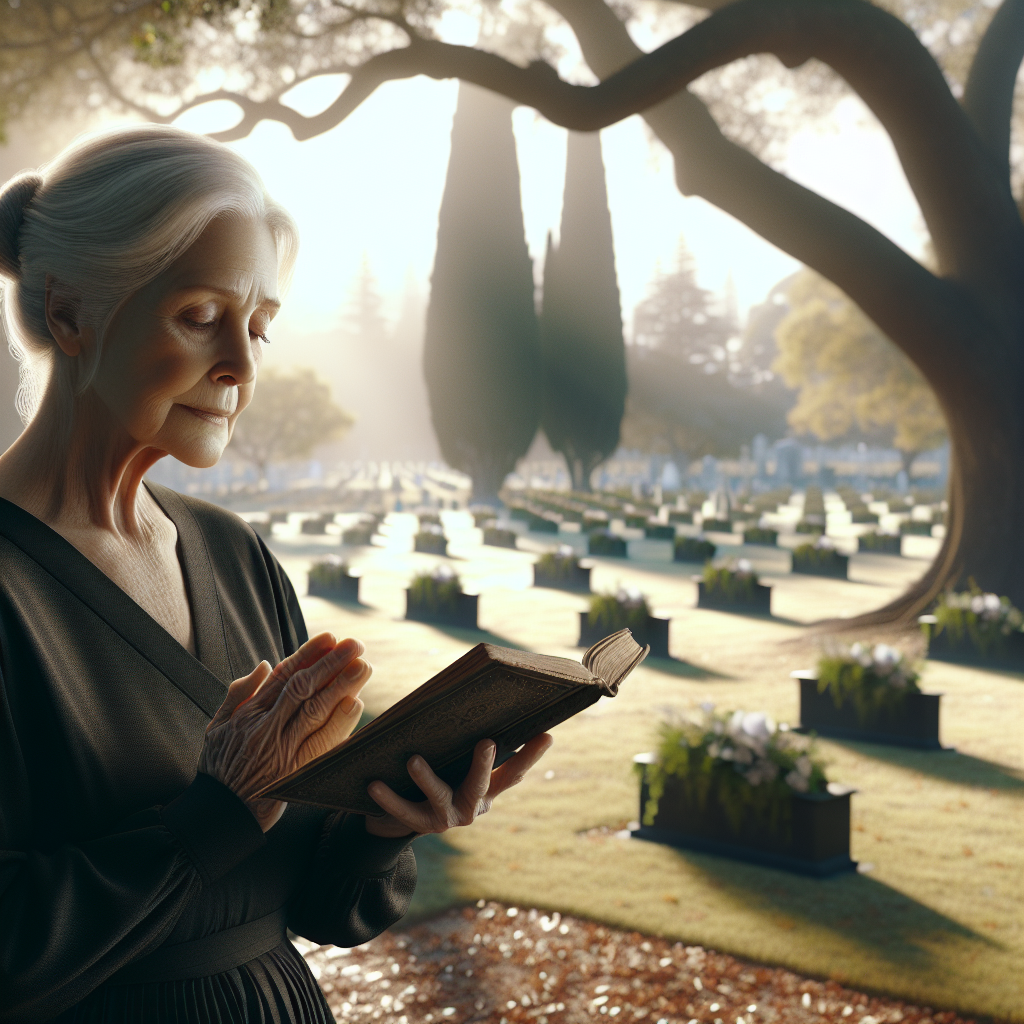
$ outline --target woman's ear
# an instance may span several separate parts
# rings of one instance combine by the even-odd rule
[[[65,355],[72,357],[79,356],[91,341],[92,331],[81,324],[81,294],[59,281],[51,275],[47,275],[45,285],[45,314],[48,327],[57,344]]]

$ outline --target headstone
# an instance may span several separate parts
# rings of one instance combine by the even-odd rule
[[[710,491],[714,489],[718,482],[718,460],[710,455],[705,455],[702,460],[701,481],[704,490]]]
[[[663,468],[661,476],[661,485],[664,491],[675,492],[680,490],[682,485],[682,480],[678,469],[674,462],[668,461]]]
[[[775,447],[776,459],[776,478],[779,483],[795,485],[803,478],[803,458],[802,449],[798,442],[792,439],[786,439],[777,443]]]
[[[769,446],[767,438],[764,434],[757,434],[753,441],[753,459],[755,463],[755,478],[761,481],[767,477],[767,462]]]

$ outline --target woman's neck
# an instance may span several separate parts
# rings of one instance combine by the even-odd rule
[[[75,398],[68,414],[63,414],[60,397],[48,390],[37,413],[15,443],[0,456],[0,494],[61,532],[94,529],[104,530],[123,538],[137,540],[143,532],[147,517],[141,504],[149,504],[142,482],[146,471],[167,453],[138,444],[113,420],[105,406],[90,392]]]

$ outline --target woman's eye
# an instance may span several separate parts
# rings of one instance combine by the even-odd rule
[[[208,330],[216,325],[216,320],[204,321],[184,316],[183,321],[190,327],[197,330]]]

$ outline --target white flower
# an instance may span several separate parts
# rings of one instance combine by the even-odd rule
[[[991,611],[1000,611],[1002,606],[1000,599],[996,594],[990,593],[983,594],[984,609]]]
[[[561,558],[568,558],[574,556],[574,550],[570,545],[564,544],[560,544],[556,550],[556,555]]]
[[[794,769],[786,775],[784,781],[794,790],[798,792],[804,793],[809,790],[809,782],[804,776]]]
[[[970,610],[976,614],[981,614],[985,609],[985,603],[983,595],[976,595],[971,598],[970,605]]]
[[[886,676],[893,672],[901,659],[901,655],[898,650],[885,644],[879,643],[874,648],[872,652],[872,658],[877,675]]]
[[[863,667],[867,668],[873,665],[871,650],[864,644],[857,642],[852,645],[850,649],[850,656]]]
[[[762,712],[751,712],[743,715],[742,722],[742,729],[743,733],[762,744],[768,741],[775,731],[775,722]]]
[[[617,592],[616,596],[616,600],[621,604],[628,607],[638,607],[642,604],[644,599],[641,591],[637,587],[620,587]]]
[[[802,755],[795,763],[795,769],[805,780],[810,778],[812,771],[812,764],[808,755]]]
[[[729,747],[723,747],[719,755],[722,760],[731,761],[735,759],[735,752],[733,748]]]
[[[741,734],[743,729],[743,721],[745,716],[745,712],[741,710],[737,710],[732,715],[729,721],[727,729],[729,735],[735,738]]]
[[[752,563],[746,559],[741,559],[737,561],[736,570],[738,573],[749,574],[752,570]]]
[[[705,701],[700,704],[700,709],[707,714],[711,714],[714,710],[716,705],[712,702],[708,701]]]
[[[834,549],[835,545],[832,539],[823,534],[817,541],[816,546],[820,549]]]
[[[712,758],[716,758],[720,756],[721,746],[718,742],[714,742],[708,745],[708,753]]]
[[[453,569],[449,565],[442,563],[435,567],[431,574],[432,578],[437,581],[442,582],[453,580],[456,575]]]

